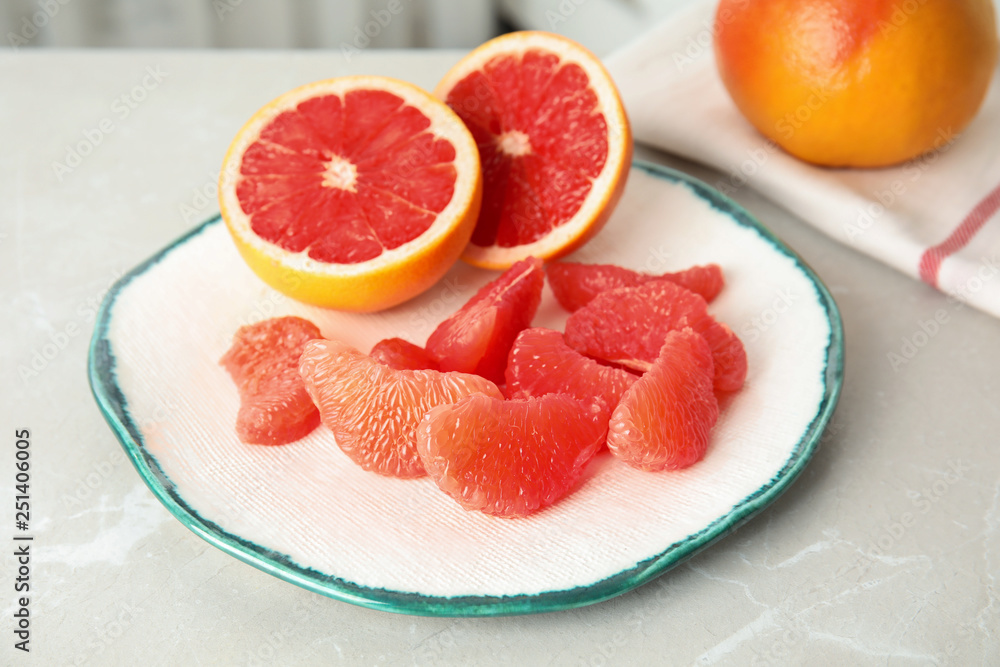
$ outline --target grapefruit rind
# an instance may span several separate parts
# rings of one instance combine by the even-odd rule
[[[463,79],[473,72],[480,70],[495,56],[514,55],[535,49],[556,53],[565,63],[576,64],[584,70],[597,97],[608,127],[608,153],[604,168],[593,181],[591,189],[576,214],[568,221],[533,243],[506,248],[496,245],[480,247],[470,242],[462,255],[463,261],[481,268],[504,270],[519,260],[532,255],[547,261],[567,255],[580,247],[596,235],[607,221],[622,195],[632,161],[633,143],[630,124],[617,89],[610,75],[599,59],[582,45],[562,36],[542,31],[521,31],[503,35],[487,42],[471,52],[446,74],[435,88],[434,95],[441,100],[446,100],[449,92]]]
[[[478,151],[474,140],[460,118],[449,108],[418,87],[400,80],[378,76],[348,76],[314,82],[286,92],[263,107],[239,130],[226,153],[219,179],[219,200],[222,216],[240,254],[253,271],[271,287],[299,301],[315,305],[360,312],[381,310],[403,302],[421,293],[438,281],[459,257],[471,238],[481,203],[482,187]],[[263,129],[280,113],[294,109],[301,102],[320,95],[341,95],[360,89],[383,90],[397,95],[432,121],[427,131],[454,145],[456,177],[452,199],[423,234],[370,260],[352,264],[333,264],[315,261],[306,252],[294,253],[263,239],[253,232],[236,194],[243,154],[259,137]]]

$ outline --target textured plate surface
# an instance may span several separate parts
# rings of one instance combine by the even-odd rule
[[[591,604],[645,583],[723,535],[774,500],[802,470],[814,450],[839,397],[842,375],[843,333],[835,302],[810,269],[745,211],[704,184],[669,169],[636,162],[622,201],[605,230],[571,259],[661,272],[714,261],[723,267],[728,284],[709,310],[737,332],[747,348],[749,372],[745,388],[724,406],[705,460],[680,473],[642,473],[601,453],[574,495],[527,519],[504,520],[464,511],[428,479],[391,480],[360,470],[338,449],[325,426],[288,447],[248,447],[238,442],[233,429],[239,396],[219,361],[238,326],[272,316],[295,314],[314,320],[326,337],[339,338],[365,351],[381,338],[399,336],[421,344],[439,321],[455,310],[496,274],[459,264],[423,296],[387,312],[362,315],[333,312],[296,303],[264,286],[243,263],[218,217],[205,223],[123,277],[106,297],[90,347],[89,374],[96,401],[140,474],[158,499],[186,526],[217,547],[273,575],[337,599],[389,611],[429,615],[492,615],[540,612]],[[534,325],[562,329],[566,317],[547,288]]]

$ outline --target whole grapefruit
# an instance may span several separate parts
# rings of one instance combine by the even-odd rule
[[[878,167],[896,164],[945,145],[973,119],[985,97],[999,55],[995,11],[991,0],[728,0],[720,0],[715,19],[715,54],[721,78],[740,111],[760,132],[799,159],[825,166]]]

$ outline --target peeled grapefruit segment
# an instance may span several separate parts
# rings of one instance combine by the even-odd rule
[[[621,196],[630,166],[632,147],[631,129],[615,85],[599,60],[578,43],[551,33],[527,31],[505,34],[475,49],[450,70],[438,85],[434,93],[452,107],[470,129],[479,148],[484,180],[484,199],[475,232],[462,258],[479,267],[502,269],[529,255],[547,259],[564,256],[594,236],[604,225]]]
[[[649,371],[626,391],[611,417],[607,442],[611,453],[633,467],[649,471],[678,470],[689,466],[703,458],[719,413],[717,400],[713,391],[713,364],[711,352],[705,340],[689,328],[668,333],[658,357]]]
[[[655,363],[668,332],[689,327],[704,338],[712,352],[714,367],[714,387],[720,391],[735,391],[743,386],[747,369],[746,354],[742,343],[729,327],[716,321],[708,312],[703,298],[669,281],[657,280],[635,287],[620,288],[601,293],[567,319],[564,338],[570,346],[586,355],[628,365],[631,360]]]
[[[655,280],[666,280],[679,285],[703,297],[706,302],[711,302],[725,285],[721,268],[715,264],[696,266],[677,272],[670,272],[659,275],[638,272],[619,266],[607,264],[587,264],[568,262],[557,262],[547,265],[546,272],[550,287],[561,306],[569,312],[574,312],[588,303],[599,293],[612,289],[637,286]]]
[[[448,107],[409,83],[383,77],[359,76],[319,81],[285,93],[258,111],[235,137],[225,157],[219,183],[221,213],[244,260],[267,284],[292,297],[316,305],[359,311],[381,310],[415,296],[436,282],[456,260],[469,240],[481,203],[481,179],[477,147],[467,129]]]
[[[503,517],[521,517],[553,503],[567,494],[599,447],[603,444],[606,425],[597,418],[597,408],[560,394],[550,394],[539,398],[506,401],[483,395],[466,397],[451,405],[443,405],[428,411],[418,428],[417,449],[427,471],[439,487],[455,499],[466,509]]]
[[[478,376],[429,370],[394,370],[341,342],[333,340],[318,340],[308,344],[302,354],[299,369],[309,395],[318,408],[323,423],[332,431],[339,446],[352,460],[366,470],[393,477],[416,477],[425,474],[416,450],[416,426],[431,407],[454,402],[473,393],[501,397],[499,390],[490,382]]]
[[[439,370],[436,362],[430,358],[423,348],[401,338],[390,338],[379,341],[371,350],[370,356],[375,360],[397,370]]]
[[[637,380],[637,376],[624,370],[605,366],[581,354],[567,345],[560,332],[543,328],[531,328],[520,332],[511,349],[505,375],[507,383],[507,394],[513,398],[540,397],[550,393],[560,393],[569,395],[585,403],[598,405],[607,419],[627,388]]]
[[[299,358],[308,341],[322,337],[318,327],[304,319],[290,316],[267,320],[238,328],[231,347],[219,361],[235,381],[240,397],[240,406],[236,422],[236,432],[239,439],[246,444],[281,445],[296,441],[311,432],[320,423],[319,414],[308,394],[298,371]]]
[[[518,333],[530,325],[540,303],[545,278],[541,259],[530,257],[516,263],[500,276],[480,289],[461,309],[440,324],[427,340],[426,350],[442,371],[457,371],[477,374],[497,383],[503,383],[508,354]]]

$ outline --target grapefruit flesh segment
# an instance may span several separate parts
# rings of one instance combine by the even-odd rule
[[[724,287],[724,278],[721,268],[715,264],[696,266],[677,272],[670,272],[659,275],[638,272],[619,266],[607,264],[585,264],[569,262],[550,263],[545,269],[550,286],[557,300],[564,309],[572,313],[590,302],[597,294],[612,289],[637,286],[655,280],[666,280],[679,285],[703,297],[706,302],[711,302]]]
[[[746,354],[742,343],[727,325],[717,322],[708,312],[703,298],[669,281],[657,280],[635,287],[620,288],[601,293],[566,319],[565,340],[572,347],[585,355],[627,365],[634,361],[651,363],[656,361],[667,334],[672,331],[689,327],[704,338],[712,352],[714,367],[714,384],[716,391],[737,391],[743,385],[747,370]]]
[[[454,145],[429,133],[430,118],[389,91],[360,89],[347,92],[342,96],[331,94],[313,97],[274,117],[243,155],[236,193],[243,211],[250,217],[251,227],[258,236],[292,252],[306,252],[310,258],[326,263],[351,264],[368,261],[425,233],[451,199],[456,181]]]
[[[439,487],[455,499],[466,509],[503,517],[523,517],[560,499],[568,493],[604,440],[607,425],[598,418],[597,408],[560,394],[551,394],[538,398],[503,400],[483,395],[466,397],[451,405],[445,405],[429,410],[418,428],[417,449],[427,471]]]
[[[281,445],[296,441],[311,432],[320,422],[318,411],[309,396],[298,372],[299,357],[308,342],[322,337],[318,328],[307,320],[292,316],[272,319],[241,327],[234,336],[233,344],[220,361],[234,380],[240,395],[240,406],[236,423],[236,432],[239,439],[246,444]]]
[[[508,353],[518,333],[528,327],[538,308],[544,283],[544,273],[541,259],[530,257],[516,263],[496,279],[483,287],[458,311],[439,325],[428,338],[426,345],[427,352],[443,371],[455,371],[478,374],[498,384],[503,382]]]
[[[431,359],[423,348],[401,338],[390,338],[379,341],[372,349],[370,355],[373,359],[396,370],[438,370],[437,364]]]
[[[719,412],[717,400],[713,391],[713,363],[710,349],[703,338],[689,328],[668,333],[657,359],[650,370],[624,393],[610,420],[607,444],[611,453],[633,467],[648,471],[677,470],[690,466],[704,457]]]
[[[416,451],[416,426],[429,409],[438,405],[452,403],[466,396],[479,393],[500,397],[500,392],[492,383],[478,376],[429,370],[394,370],[338,340],[319,340],[308,344],[302,354],[299,369],[309,395],[318,408],[321,420],[333,433],[339,447],[356,463],[366,470],[389,476],[409,478],[426,474]]]
[[[561,256],[582,245],[601,228],[620,197],[630,165],[632,146],[630,128],[616,88],[598,59],[577,43],[550,33],[524,31],[501,36],[476,49],[453,68],[434,91],[465,122],[478,146],[483,176],[483,202],[472,240],[462,258],[478,266],[501,269],[530,254],[546,259]]]
[[[623,393],[638,379],[636,375],[620,369],[605,366],[581,354],[567,345],[560,332],[542,328],[533,328],[522,331],[512,346],[505,375],[508,395],[513,398],[540,397],[550,393],[566,394],[584,403],[598,405],[606,420],[617,405]]]

